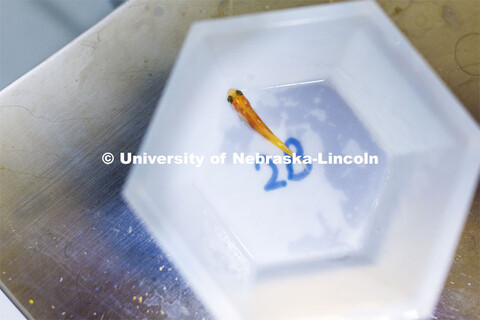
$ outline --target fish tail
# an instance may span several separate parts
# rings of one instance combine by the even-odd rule
[[[269,130],[264,132],[263,131],[262,135],[273,144],[277,146],[280,149],[292,157],[294,156],[292,151],[277,137]],[[302,167],[307,170],[307,167],[302,158],[301,163]]]
[[[282,140],[281,140],[276,136],[269,130],[262,130],[261,134],[268,140],[284,152],[293,157],[293,152],[286,146]]]

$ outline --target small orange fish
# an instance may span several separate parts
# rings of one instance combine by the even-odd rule
[[[293,157],[293,152],[276,136],[273,133],[261,119],[251,106],[250,103],[240,90],[233,89],[229,89],[227,93],[227,101],[232,104],[234,108],[240,116],[249,126],[260,134],[273,144],[289,155]]]

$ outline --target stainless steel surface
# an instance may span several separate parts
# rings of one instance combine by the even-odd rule
[[[95,27],[28,74],[0,93],[0,285],[29,318],[44,319],[82,318],[97,319],[208,319],[209,315],[181,277],[119,195],[129,167],[115,164],[107,166],[100,161],[104,152],[136,152],[190,23],[195,20],[324,2],[320,1],[213,1],[131,0]],[[474,116],[479,120],[479,59],[478,54],[480,2],[474,1],[382,1],[381,5],[442,77]],[[480,312],[478,240],[480,195],[478,191],[451,270],[433,319],[475,319]]]
[[[108,14],[114,9],[114,0],[87,0],[75,1],[53,0],[0,0],[0,90],[4,88],[26,72],[47,58]]]

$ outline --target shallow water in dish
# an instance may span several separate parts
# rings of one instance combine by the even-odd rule
[[[325,160],[330,152],[335,155],[361,155],[365,153],[378,156],[378,165],[313,164],[307,173],[300,165],[289,166],[284,164],[273,165],[233,164],[231,155],[235,153],[275,155],[283,155],[283,153],[250,128],[230,109],[222,110],[217,126],[212,130],[222,133],[218,145],[218,152],[228,152],[228,165],[207,167],[209,179],[200,179],[198,185],[220,218],[252,257],[257,265],[267,265],[344,257],[358,251],[369,228],[369,223],[384,177],[387,160],[385,154],[350,108],[343,100],[331,84],[325,80],[306,83],[266,88],[243,90],[244,95],[248,98],[252,106],[272,131],[294,151],[316,158],[318,153],[322,153]]]

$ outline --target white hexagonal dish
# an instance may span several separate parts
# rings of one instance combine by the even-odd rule
[[[278,150],[244,124],[226,102],[226,92],[231,87],[241,89],[263,119],[278,136],[299,152],[299,144],[305,154],[376,154],[379,159],[378,165],[314,165],[307,177],[300,174],[303,168],[278,165],[276,183],[265,187],[272,173],[268,166],[203,164],[199,169],[188,165],[135,165],[124,189],[125,197],[145,223],[213,314],[220,319],[411,319],[427,317],[433,309],[445,279],[466,215],[478,176],[480,159],[480,130],[457,100],[373,0],[302,8],[200,22],[192,25],[139,153],[153,155],[181,155],[189,153],[208,156],[225,152],[230,156],[235,152],[282,155]]]

